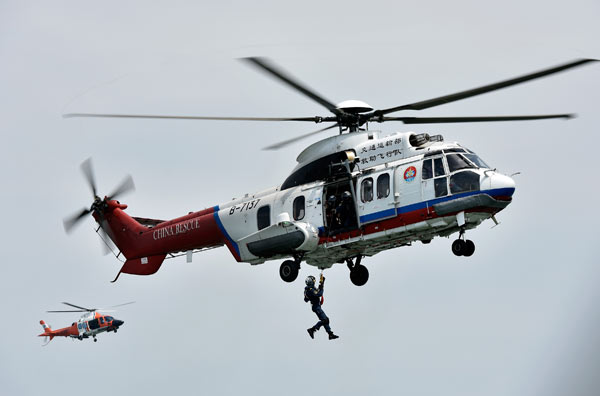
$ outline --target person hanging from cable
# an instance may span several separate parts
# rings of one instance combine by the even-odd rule
[[[310,337],[314,339],[314,333],[322,327],[320,326],[324,326],[331,340],[339,338],[338,336],[334,334],[329,325],[329,319],[321,308],[323,301],[324,284],[325,278],[321,272],[319,287],[315,289],[315,277],[311,275],[307,277],[305,281],[306,285],[304,292],[304,302],[310,302],[312,306],[312,310],[317,316],[319,320],[315,325],[307,330]]]

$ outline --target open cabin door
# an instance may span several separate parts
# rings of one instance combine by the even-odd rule
[[[356,191],[358,212],[361,225],[367,223],[387,219],[395,216],[396,214],[394,187],[394,171],[392,167],[378,172],[374,172],[360,177],[356,187]]]
[[[323,189],[323,220],[326,236],[330,236],[345,232],[355,230],[359,227],[354,190],[355,179],[345,179],[327,184]]]

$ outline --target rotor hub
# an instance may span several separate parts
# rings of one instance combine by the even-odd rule
[[[369,112],[373,110],[371,106],[364,102],[359,100],[347,100],[338,104],[336,107],[338,110],[342,110],[343,112],[353,114],[357,114]]]

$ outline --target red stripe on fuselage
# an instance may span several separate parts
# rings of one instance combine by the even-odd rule
[[[447,214],[443,216],[438,216],[432,206],[426,208],[418,209],[410,212],[397,214],[395,217],[363,225],[361,228],[349,232],[345,232],[332,236],[322,236],[319,241],[319,244],[334,242],[356,237],[363,235],[367,235],[405,226],[440,217],[455,216],[458,212]],[[487,213],[494,214],[502,210],[498,208],[482,207],[465,210],[466,213]]]

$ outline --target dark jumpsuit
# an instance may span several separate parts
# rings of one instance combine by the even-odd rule
[[[321,326],[324,326],[327,332],[327,333],[331,333],[331,329],[329,325],[329,320],[324,312],[321,307],[321,297],[323,294],[323,284],[319,284],[321,285],[316,290],[314,286],[305,286],[304,297],[305,302],[311,301],[312,307],[312,311],[316,314],[319,319],[319,321],[314,327],[315,330],[319,330]]]

